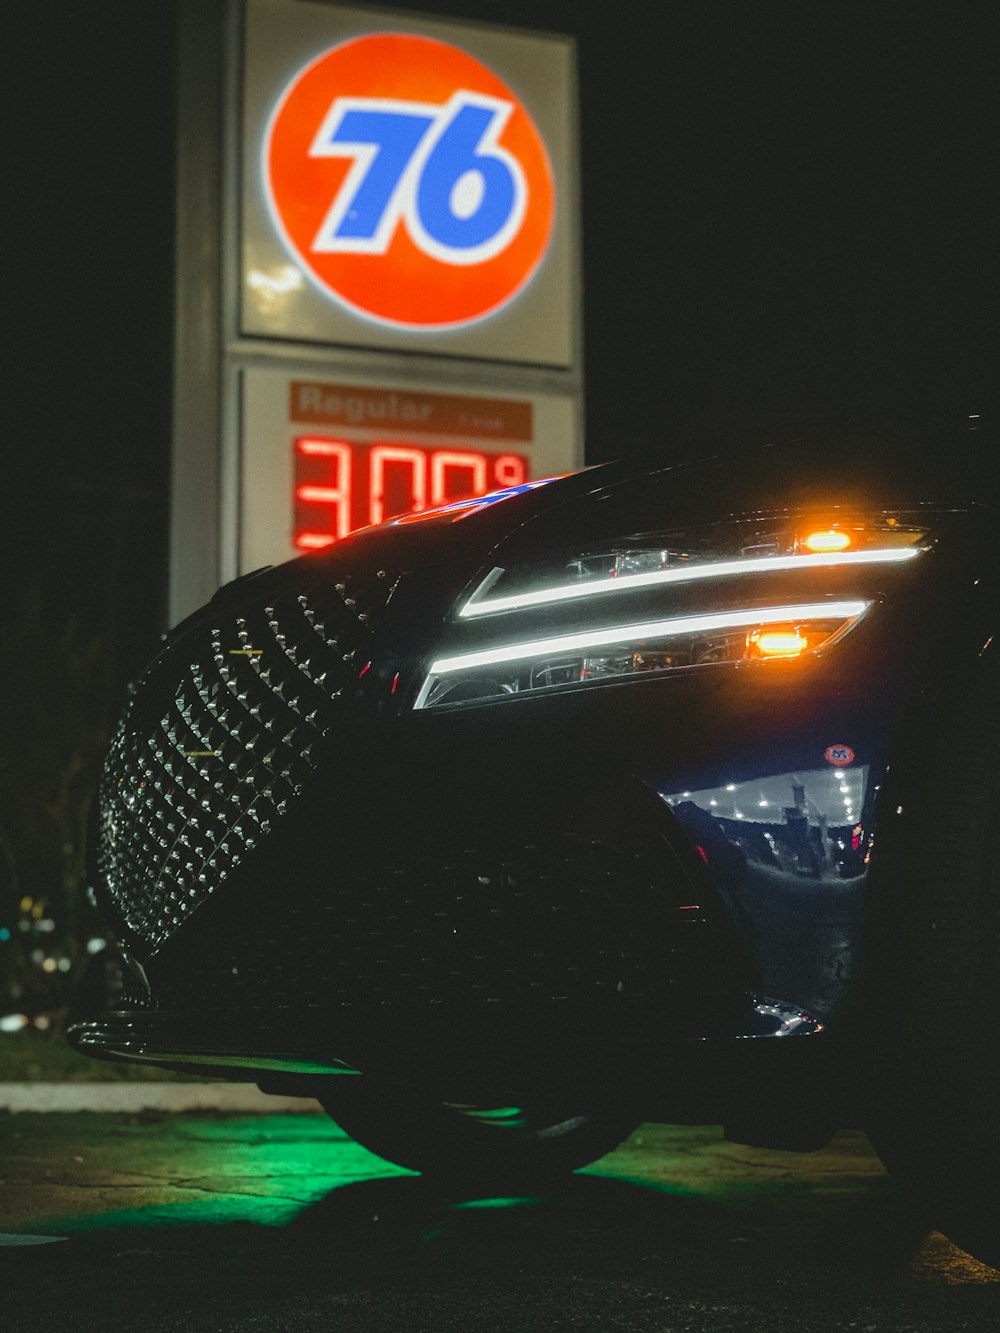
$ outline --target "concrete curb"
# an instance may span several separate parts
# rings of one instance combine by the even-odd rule
[[[209,1111],[246,1115],[303,1113],[314,1114],[320,1109],[313,1099],[264,1094],[252,1083],[165,1083],[137,1082],[54,1083],[0,1083],[0,1113],[43,1112],[94,1112],[135,1113],[149,1110],[170,1112]]]

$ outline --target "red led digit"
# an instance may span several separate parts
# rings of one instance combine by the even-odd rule
[[[449,500],[461,499],[483,493],[488,489],[486,456],[479,453],[439,450],[431,454],[431,505],[447,504]],[[449,494],[449,472],[461,474],[454,481],[454,494]]]
[[[443,448],[431,449],[396,443],[361,444],[315,436],[298,437],[294,443],[294,486],[295,520],[292,540],[296,548],[304,551],[325,548],[365,523],[376,524],[403,514],[413,514],[413,522],[421,512],[477,497],[492,489],[522,486],[529,477],[525,456]],[[476,512],[476,506],[462,510],[461,516]]]
[[[499,487],[514,487],[524,484],[527,479],[525,460],[522,456],[511,454],[506,454],[494,458],[494,475],[496,483]]]
[[[369,460],[369,522],[377,524],[396,513],[424,509],[427,504],[427,455],[424,450],[405,446],[376,445],[371,448]],[[409,470],[408,486],[409,502],[394,506],[390,501],[387,509],[388,469],[401,465]]]
[[[310,518],[315,512],[318,522],[308,525],[296,523],[294,543],[298,550],[315,550],[331,544],[352,530],[351,507],[352,451],[346,442],[310,437],[301,437],[295,440],[296,468],[296,483],[294,493],[297,504],[317,507],[310,510]],[[309,480],[304,479],[306,468],[302,466],[308,459],[323,464],[320,481],[314,480],[314,470],[309,468]]]

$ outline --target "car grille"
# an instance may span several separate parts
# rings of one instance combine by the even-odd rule
[[[332,865],[324,881],[296,882],[295,893],[277,893],[272,882],[244,882],[239,904],[227,895],[213,903],[203,926],[151,961],[149,971],[156,1008],[248,1018],[257,1013],[272,1022],[284,1011],[299,1027],[311,1009],[319,1016],[390,1011],[407,1017],[436,1008],[453,1013],[506,1008],[565,1007],[718,993],[722,939],[711,910],[694,901],[662,843],[652,839],[640,847],[554,834],[544,837],[413,852],[389,857],[341,877]]]
[[[397,579],[381,569],[363,577],[344,577],[309,594],[292,590],[211,608],[152,665],[138,686],[109,747],[100,790],[97,869],[111,899],[133,936],[155,949],[218,887],[297,797],[317,763],[328,731],[351,699],[369,658],[372,624],[389,600]]]

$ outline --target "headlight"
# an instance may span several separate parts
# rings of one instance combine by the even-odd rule
[[[873,572],[877,568],[881,585],[894,567],[901,570],[920,554],[927,530],[901,513],[881,513],[875,516],[758,515],[728,520],[697,531],[633,535],[619,543],[489,570],[457,609],[447,642],[429,665],[415,708],[462,704],[558,687],[593,685],[605,680],[695,667],[793,657],[830,648],[857,624],[874,601]]]

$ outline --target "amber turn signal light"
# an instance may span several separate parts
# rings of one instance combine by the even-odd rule
[[[842,529],[831,528],[815,530],[804,536],[800,544],[811,552],[835,552],[848,549],[852,544],[852,537],[850,533]]]
[[[754,630],[747,637],[747,656],[758,658],[792,657],[801,653],[809,647],[809,638],[795,625],[784,626],[778,625]]]

